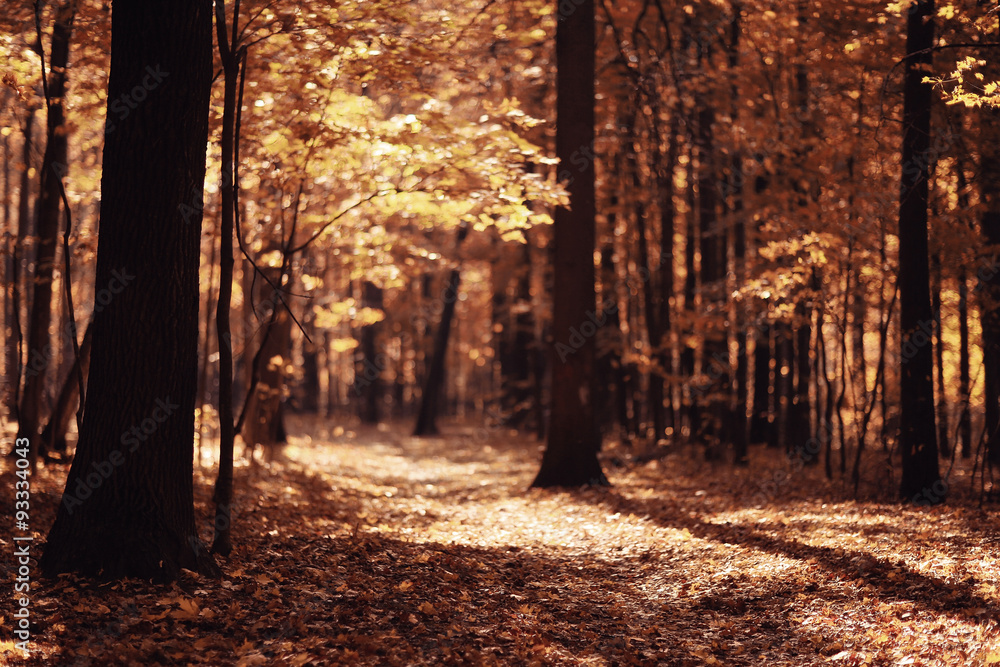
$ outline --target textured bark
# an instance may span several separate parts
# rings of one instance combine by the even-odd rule
[[[558,2],[552,3],[558,14],[556,38],[557,79],[557,113],[556,152],[566,177],[572,209],[557,206],[554,217],[553,262],[554,274],[553,305],[553,372],[551,409],[547,443],[539,472],[533,483],[535,487],[569,486],[607,483],[597,457],[601,444],[601,436],[596,424],[594,402],[595,338],[597,322],[592,322],[596,309],[594,260],[595,236],[595,173],[593,157],[595,52],[595,6],[593,0],[583,0],[572,13],[558,12]]]
[[[67,169],[67,134],[63,102],[66,86],[70,42],[76,10],[76,0],[65,0],[57,7],[51,42],[47,90],[48,96],[46,146],[41,169],[37,224],[35,231],[36,248],[33,298],[29,315],[27,346],[27,366],[24,378],[24,388],[18,413],[18,437],[36,443],[42,416],[42,397],[54,348],[50,336],[52,289],[61,204],[62,184],[61,180]],[[38,451],[38,447],[31,447],[29,456],[33,464]]]
[[[899,285],[901,344],[901,409],[900,443],[902,455],[902,474],[900,492],[905,501],[938,503],[945,498],[940,482],[934,408],[933,376],[933,349],[923,330],[933,322],[931,307],[928,260],[928,152],[930,143],[932,86],[922,81],[932,60],[934,0],[917,0],[908,10],[906,51],[908,55],[904,79],[902,169],[899,221]]]
[[[200,215],[185,222],[181,207],[196,202],[200,208],[204,183],[211,76],[211,4],[209,0],[118,0],[112,15],[112,55],[108,100],[119,100],[154,71],[163,79],[111,132],[110,122],[105,141],[96,283],[104,286],[122,275],[129,283],[94,315],[91,370],[82,432],[65,491],[40,563],[47,576],[70,571],[103,578],[133,577],[161,580],[175,579],[181,567],[216,574],[216,565],[199,541],[194,520],[192,478],[194,411],[197,377],[200,235]]]

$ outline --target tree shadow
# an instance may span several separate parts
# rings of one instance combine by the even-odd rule
[[[956,615],[959,611],[972,609],[985,610],[985,618],[1000,619],[1000,612],[993,601],[979,595],[972,584],[965,582],[954,583],[916,571],[899,560],[892,562],[888,559],[875,557],[864,551],[813,545],[767,533],[755,526],[730,523],[712,523],[699,518],[704,508],[667,499],[647,500],[626,496],[612,488],[599,492],[571,492],[575,499],[596,504],[610,512],[628,513],[645,517],[663,527],[689,531],[692,536],[722,544],[734,544],[783,557],[814,563],[844,580],[862,580],[887,601],[904,601],[914,604],[918,609]]]

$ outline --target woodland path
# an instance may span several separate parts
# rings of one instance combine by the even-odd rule
[[[236,551],[218,582],[185,571],[179,583],[159,587],[135,580],[101,586],[69,577],[37,582],[33,598],[36,654],[26,663],[13,653],[7,617],[0,658],[11,664],[107,665],[548,664],[637,665],[981,665],[1000,663],[997,514],[969,506],[923,509],[847,501],[813,469],[792,475],[760,502],[761,479],[775,479],[761,456],[746,470],[713,467],[681,452],[644,465],[607,465],[613,488],[574,491],[527,490],[538,461],[538,442],[511,433],[451,427],[443,438],[413,439],[394,428],[322,431],[316,423],[293,423],[293,437],[283,462],[237,469]],[[48,466],[33,478],[35,525],[48,527],[66,470]],[[207,523],[211,470],[196,480],[197,513]],[[5,482],[1,498],[5,514],[13,504]]]

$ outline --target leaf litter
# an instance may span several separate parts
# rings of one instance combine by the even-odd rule
[[[68,575],[32,582],[33,653],[26,658],[12,645],[10,607],[3,612],[0,662],[13,665],[330,665],[834,665],[1000,665],[997,516],[967,499],[931,509],[850,500],[812,468],[790,474],[762,503],[760,484],[778,469],[772,452],[754,451],[746,470],[709,464],[683,449],[645,463],[631,463],[624,448],[605,454],[612,488],[528,490],[540,457],[540,443],[522,434],[451,426],[441,438],[411,438],[400,428],[326,428],[320,420],[299,421],[289,444],[280,462],[238,466],[233,555],[221,563],[226,575],[217,581],[187,571],[171,586],[130,580],[100,584]],[[32,525],[46,530],[54,517],[67,469],[48,466],[32,477]],[[196,509],[205,542],[210,541],[212,469],[196,471]],[[13,508],[12,484],[2,485],[3,513]],[[1,567],[9,581],[13,572],[9,557]],[[3,477],[12,477],[10,461],[3,461]]]

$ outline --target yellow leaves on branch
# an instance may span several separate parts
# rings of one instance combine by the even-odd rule
[[[944,89],[943,95],[947,104],[962,104],[967,107],[972,108],[984,105],[991,106],[1000,106],[999,84],[994,81],[986,82],[984,74],[977,70],[987,65],[986,60],[969,56],[956,63],[955,68],[947,77],[925,77],[922,81]]]

